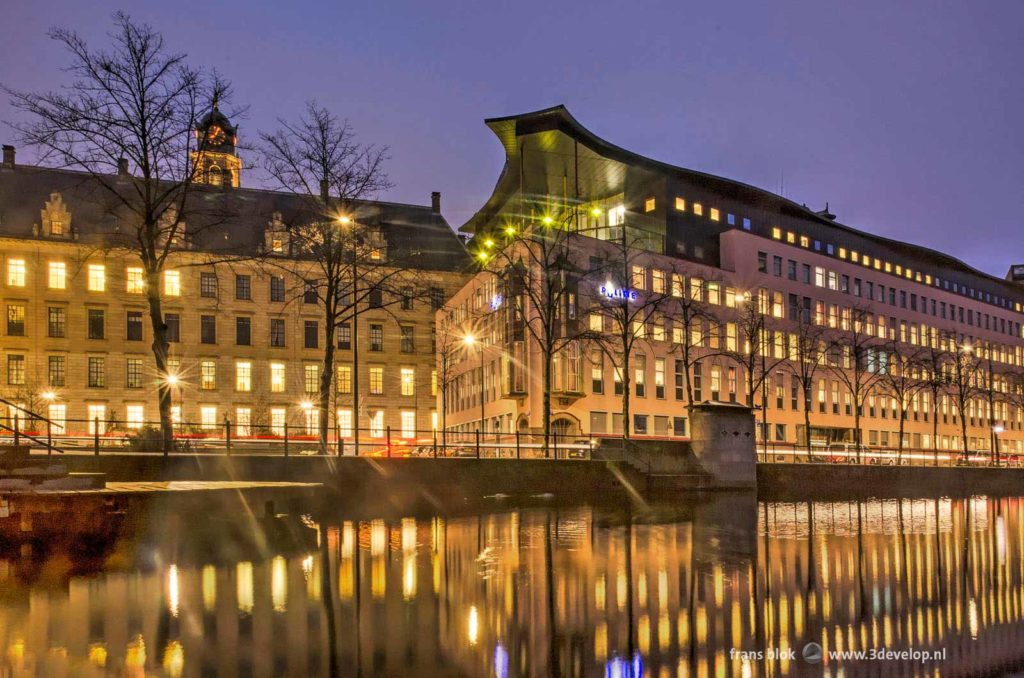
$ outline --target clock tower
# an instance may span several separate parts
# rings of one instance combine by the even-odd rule
[[[219,110],[217,101],[214,100],[212,110],[200,121],[196,130],[197,150],[192,153],[196,169],[195,174],[195,182],[237,188],[240,184],[241,161],[237,154],[237,127],[233,126],[228,118]]]

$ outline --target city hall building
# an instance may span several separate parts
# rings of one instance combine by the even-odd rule
[[[132,225],[113,209],[95,177],[79,172],[17,164],[14,147],[5,146],[0,176],[0,270],[5,321],[0,341],[0,396],[9,403],[49,418],[58,433],[86,434],[122,431],[158,422],[157,385],[162,378],[172,380],[172,417],[188,430],[221,430],[225,419],[235,424],[234,435],[282,435],[287,424],[293,436],[315,435],[320,416],[330,416],[331,433],[348,439],[358,424],[364,438],[384,438],[386,431],[407,438],[432,430],[435,414],[433,325],[435,312],[463,282],[467,257],[463,244],[441,215],[439,193],[425,206],[370,201],[358,203],[350,219],[365,227],[383,262],[413,262],[423,292],[397,303],[370,298],[353,323],[336,328],[336,369],[332,413],[320,413],[316,406],[324,346],[324,315],[302,272],[301,259],[289,262],[288,229],[308,208],[308,198],[295,194],[242,187],[243,164],[237,153],[237,129],[215,108],[197,131],[214,139],[195,160],[200,171],[192,199],[203,203],[194,222],[187,218],[181,245],[171,253],[162,278],[162,301],[170,344],[168,375],[156,374],[143,270],[137,256],[110,243]],[[18,415],[25,429],[26,412],[9,405],[0,410],[6,426]],[[126,166],[105,181],[130,181]]]
[[[948,384],[908,394],[904,441],[911,448],[961,449],[960,416],[965,416],[970,448],[984,451],[995,434],[1003,451],[1022,451],[1022,411],[1006,393],[1024,367],[1022,328],[1024,292],[1012,270],[1005,280],[977,271],[952,256],[843,226],[827,208],[819,211],[743,183],[659,162],[625,150],[594,135],[560,107],[486,121],[504,148],[507,160],[490,199],[461,229],[473,236],[468,248],[482,270],[455,295],[437,319],[451,335],[472,334],[444,387],[445,427],[459,431],[540,432],[543,424],[544,356],[535,331],[523,330],[536,312],[529,298],[493,270],[498,259],[514,260],[502,248],[523,246],[531,229],[562,228],[573,231],[570,273],[561,272],[570,292],[560,297],[554,332],[566,339],[552,359],[550,387],[553,432],[583,437],[622,434],[622,381],[615,352],[598,348],[611,330],[607,318],[589,311],[611,294],[630,305],[655,294],[696,301],[703,311],[692,347],[707,358],[689,362],[681,359],[681,318],[671,311],[657,311],[635,322],[636,341],[629,359],[630,433],[635,436],[687,436],[687,378],[695,401],[747,402],[742,337],[737,335],[744,301],[753,299],[763,312],[764,385],[752,400],[767,441],[793,445],[807,440],[803,390],[793,360],[800,317],[823,330],[844,362],[843,335],[854,324],[875,340],[867,370],[874,374],[893,369],[886,354],[893,346],[909,354],[931,348],[975,352],[977,373],[965,413],[958,412]],[[835,367],[821,362],[810,389],[811,442],[822,446],[855,441],[852,392]],[[899,427],[897,400],[882,379],[874,378],[862,406],[861,439],[865,445],[896,446]],[[629,267],[616,276],[591,275],[587,265],[630,242]],[[544,277],[537,270],[523,276]]]

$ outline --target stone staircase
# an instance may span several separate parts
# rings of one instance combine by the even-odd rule
[[[48,457],[30,455],[30,448],[25,445],[2,444],[0,448],[0,493],[94,489],[105,487],[104,473],[70,473],[65,464]]]

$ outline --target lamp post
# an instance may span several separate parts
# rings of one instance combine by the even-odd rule
[[[483,344],[481,343],[477,350],[479,357],[480,383],[480,432],[484,432],[485,413],[484,390],[484,363]],[[474,347],[477,339],[472,335],[466,335],[463,340],[464,345],[468,348]]]

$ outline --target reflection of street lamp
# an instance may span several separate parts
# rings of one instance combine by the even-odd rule
[[[484,406],[484,365],[483,344],[477,350],[479,355],[480,367],[480,431],[484,432],[485,411]],[[476,339],[473,335],[469,334],[464,337],[463,342],[467,349],[474,346]]]

